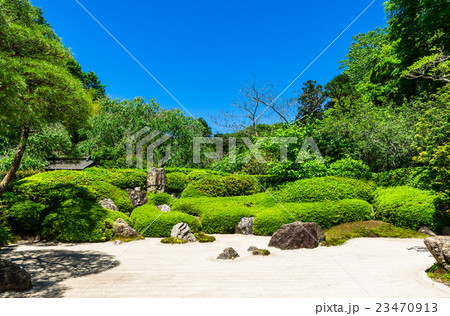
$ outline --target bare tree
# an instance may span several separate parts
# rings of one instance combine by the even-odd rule
[[[239,91],[238,96],[231,105],[237,110],[225,113],[218,117],[212,118],[213,122],[218,125],[229,129],[240,130],[250,126],[254,134],[258,137],[257,124],[263,118],[268,118],[272,112],[276,114],[280,121],[284,121],[285,123],[289,123],[289,111],[292,105],[290,100],[278,100],[276,90],[271,82],[266,81],[261,84],[255,78],[251,81],[244,84]],[[271,112],[267,112],[270,108]]]

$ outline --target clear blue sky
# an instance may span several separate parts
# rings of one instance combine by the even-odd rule
[[[238,89],[255,75],[258,80],[269,80],[279,85],[281,91],[370,4],[373,0],[324,0],[320,1],[302,0],[279,0],[275,1],[237,0],[220,1],[216,0],[136,0],[132,1],[104,0],[78,0],[195,116],[203,117],[210,123],[209,117],[231,109],[230,104]],[[85,71],[93,70],[107,87],[108,96],[112,98],[130,99],[136,96],[142,96],[149,100],[153,98],[164,108],[180,108],[172,98],[138,65],[125,52],[74,0],[32,0],[33,5],[40,7],[44,10],[44,16],[54,29],[65,45],[70,48]],[[293,97],[303,83],[311,78],[324,85],[339,73],[338,62],[343,59],[354,35],[371,30],[386,23],[382,0],[378,0],[334,44],[286,93]]]

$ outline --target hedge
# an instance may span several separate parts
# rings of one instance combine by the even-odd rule
[[[305,179],[300,180],[283,185],[279,190],[273,191],[274,197],[281,202],[319,202],[327,200],[334,201],[345,199],[359,199],[368,201],[372,201],[376,187],[374,183],[370,181],[361,180],[328,176],[328,177]]]
[[[196,217],[183,213],[175,211],[167,212],[164,213],[160,211],[153,205],[146,204],[135,209],[131,215],[131,219],[134,223],[134,227],[138,233],[146,237],[169,237],[172,229],[176,224],[183,222],[187,224],[194,233],[201,230],[201,223]]]
[[[175,199],[169,194],[165,193],[147,193],[148,203],[155,205],[162,205],[164,204],[171,205]]]
[[[430,191],[426,191],[406,186],[383,188],[377,190],[375,200],[374,206],[376,213],[376,218],[394,225],[400,227],[416,229],[422,226],[426,226],[433,230],[438,231],[442,225],[439,213],[436,207],[437,199],[437,195]]]
[[[177,195],[181,194],[186,187],[187,187],[190,182],[187,175],[181,172],[172,172],[174,173],[169,173],[165,176],[167,176],[167,188],[169,193],[173,193]]]
[[[106,241],[112,238],[113,234],[112,227],[105,222],[110,223],[120,217],[129,222],[132,222],[125,214],[118,212],[105,209],[98,204],[98,203],[77,198],[67,200],[61,203],[59,207],[48,214],[43,221],[41,235],[46,240],[55,240],[63,242],[91,242]]]
[[[245,175],[233,175],[223,176],[205,175],[194,182],[183,192],[182,197],[218,197],[237,196],[250,195],[261,192],[261,187],[251,176]]]

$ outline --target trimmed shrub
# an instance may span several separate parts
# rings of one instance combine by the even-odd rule
[[[372,200],[376,187],[373,182],[361,180],[328,176],[328,177],[315,178],[299,180],[295,182],[285,184],[277,191],[273,192],[274,197],[281,202],[295,202],[299,203],[304,202],[321,202],[326,200],[335,201],[346,199],[360,199],[368,201]]]
[[[169,173],[165,176],[167,176],[167,185],[168,191],[169,193],[173,193],[178,195],[181,194],[191,181],[189,179],[187,175],[181,172],[172,172],[174,173]]]
[[[153,205],[146,204],[134,210],[131,215],[131,219],[134,223],[134,227],[138,233],[146,237],[169,237],[172,229],[177,223],[183,222],[187,224],[193,232],[199,231],[201,227],[200,221],[196,218],[187,214],[175,211],[163,213]]]
[[[123,213],[106,210],[97,203],[77,198],[64,201],[58,208],[46,216],[42,224],[42,237],[47,240],[55,240],[63,242],[89,242],[106,241],[112,238],[113,234],[113,230],[106,227],[105,222],[109,222],[113,221],[119,217],[129,221],[129,218]],[[107,217],[112,215],[112,218]]]
[[[10,209],[9,214],[8,221],[15,232],[20,235],[24,234],[27,235],[36,235],[40,231],[41,227],[41,223],[49,211],[46,205],[26,200],[14,204]]]
[[[170,194],[164,193],[150,193],[146,195],[150,203],[154,205],[161,205],[165,204],[169,205],[175,200]]]
[[[347,158],[339,160],[331,164],[327,172],[328,176],[333,176],[369,180],[373,177],[369,167],[363,161],[359,160],[355,160],[348,156]]]
[[[122,189],[139,187],[144,188],[146,187],[147,172],[137,169],[110,169],[98,168],[94,167],[83,170],[82,172],[88,174],[93,180],[109,182],[109,183]]]
[[[202,220],[202,226],[205,233],[231,234],[235,232],[236,227],[240,220],[244,217],[249,217],[254,215],[251,209],[245,207],[236,208],[227,210],[214,210],[208,211],[203,213]]]
[[[261,191],[260,185],[250,176],[244,175],[231,175],[223,177],[208,175],[206,174],[193,183],[183,192],[182,197],[219,197],[238,196],[251,195]]]
[[[438,230],[442,225],[440,221],[438,209],[436,209],[437,197],[434,193],[406,186],[394,187],[378,189],[377,192],[374,205],[377,219],[387,222],[399,227],[416,229],[422,226],[426,226],[433,230]]]
[[[433,190],[432,184],[434,179],[433,171],[427,168],[423,167],[416,167],[414,168],[401,168],[384,172],[374,174],[374,180],[378,186],[390,187],[391,186],[408,186],[424,190]]]
[[[273,209],[269,209],[258,214],[255,218],[253,222],[253,234],[257,235],[266,236],[270,236],[274,234],[282,225],[294,222],[299,219],[294,217],[293,217],[288,213],[284,210],[280,208],[275,208]]]
[[[85,187],[88,193],[93,198],[87,197],[85,198],[92,199],[96,202],[98,202],[103,199],[108,198],[112,199],[121,212],[129,213],[133,210],[133,206],[130,200],[126,191],[119,188],[111,184],[106,182],[96,181],[89,185],[86,185]]]

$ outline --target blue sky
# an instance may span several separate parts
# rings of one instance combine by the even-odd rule
[[[102,0],[77,0],[84,6],[195,116],[203,117],[210,123],[209,117],[231,109],[230,104],[241,85],[255,76],[259,81],[270,80],[282,90],[370,4],[373,0],[326,0],[322,1],[288,0],[267,1],[242,0],[238,1],[194,0],[136,0],[132,1]],[[33,5],[40,7],[44,10],[44,16],[54,29],[65,45],[70,48],[85,71],[93,70],[107,87],[108,96],[112,98],[129,99],[139,95],[149,100],[153,98],[164,108],[181,108],[74,0],[32,0]],[[343,59],[352,40],[352,36],[386,24],[382,0],[377,0],[326,52],[287,92],[285,96],[294,96],[303,82],[312,79],[324,85],[339,73],[338,62]],[[213,125],[214,130],[221,129]]]

